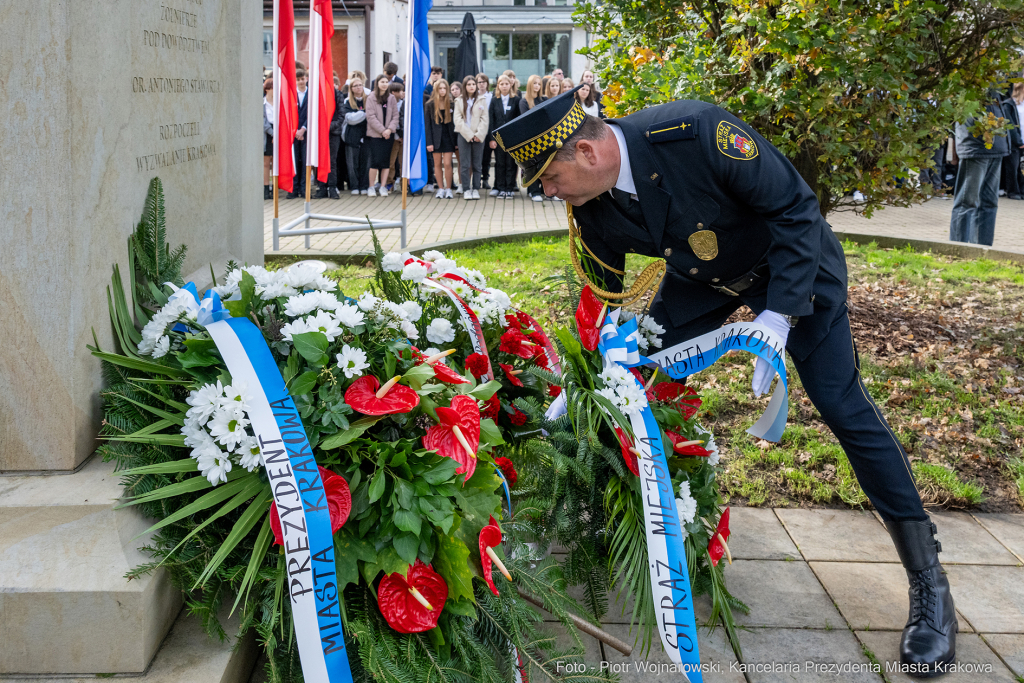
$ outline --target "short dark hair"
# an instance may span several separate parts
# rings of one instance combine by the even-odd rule
[[[296,78],[308,77],[308,75],[305,69],[301,68],[297,68],[296,71]]]
[[[576,131],[564,142],[562,147],[556,152],[554,160],[562,162],[575,160],[576,143],[580,140],[597,140],[604,139],[609,133],[609,125],[597,117],[587,115],[584,121]]]
[[[395,93],[402,92],[406,89],[404,83],[400,82],[392,82],[389,86],[389,93]]]
[[[431,69],[431,73],[442,73],[443,75],[443,69],[439,66],[433,66]]]
[[[395,63],[391,62],[387,62],[384,66],[384,73],[389,76],[393,76],[398,72],[398,67]]]

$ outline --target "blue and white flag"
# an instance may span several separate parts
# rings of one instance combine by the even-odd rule
[[[429,37],[427,15],[433,4],[433,0],[409,0],[409,32],[408,36],[409,56],[407,63],[406,94],[404,109],[403,177],[408,179],[409,192],[417,192],[426,185],[428,175],[423,98],[424,89],[430,75]]]

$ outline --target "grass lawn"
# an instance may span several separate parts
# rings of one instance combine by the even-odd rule
[[[908,452],[926,505],[991,511],[1021,511],[1024,492],[1024,267],[985,260],[974,261],[845,243],[849,271],[851,324],[860,353],[863,379]],[[757,440],[744,433],[767,405],[767,398],[755,399],[751,392],[752,356],[737,353],[690,379],[703,396],[702,419],[713,428],[725,462],[722,493],[738,503],[778,506],[870,507],[842,450],[808,399],[790,363],[790,423],[779,445]],[[547,278],[560,275],[568,261],[567,239],[551,237],[518,243],[497,243],[449,253],[460,265],[482,271],[491,286],[501,288],[549,329],[568,322],[574,309],[564,286]],[[369,287],[373,269],[349,265],[332,272],[346,294],[356,295]],[[626,272],[637,274],[648,259],[630,255]],[[742,308],[737,319],[752,320],[754,315]]]

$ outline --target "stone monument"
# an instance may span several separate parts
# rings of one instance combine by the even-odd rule
[[[230,260],[262,264],[262,3],[239,0],[114,0],[90,2],[0,0],[4,28],[0,56],[0,101],[5,115],[0,133],[0,221],[3,244],[0,255],[0,443],[0,677],[13,674],[145,673],[180,610],[180,596],[161,573],[128,583],[123,574],[146,558],[135,549],[146,539],[132,539],[151,524],[132,511],[111,509],[119,492],[112,466],[92,458],[100,419],[100,366],[86,348],[95,333],[101,347],[114,348],[105,292],[115,262],[127,273],[127,238],[141,214],[149,181],[156,175],[163,181],[169,243],[187,243],[190,255],[183,271],[202,286]],[[177,626],[168,643],[191,641]]]

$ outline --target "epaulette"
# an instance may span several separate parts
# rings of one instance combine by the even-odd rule
[[[690,115],[655,123],[649,126],[645,133],[645,137],[652,143],[656,143],[680,140],[695,139],[697,122],[694,116]]]

